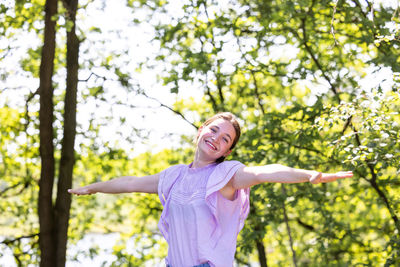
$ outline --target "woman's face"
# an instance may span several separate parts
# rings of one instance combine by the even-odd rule
[[[228,156],[231,152],[230,148],[231,148],[236,133],[234,128],[230,122],[222,118],[220,118],[215,120],[208,125],[200,127],[198,134],[197,148],[210,160],[215,160],[223,156],[224,157]]]

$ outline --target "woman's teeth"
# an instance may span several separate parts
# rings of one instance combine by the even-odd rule
[[[216,150],[216,148],[211,142],[207,141],[206,142],[212,149]]]

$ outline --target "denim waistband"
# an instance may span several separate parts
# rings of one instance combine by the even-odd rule
[[[210,267],[210,265],[207,261],[207,263],[201,263],[203,264],[192,266],[195,267]],[[173,267],[171,265],[167,265],[167,267]]]

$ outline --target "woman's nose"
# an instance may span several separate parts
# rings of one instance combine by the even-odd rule
[[[215,142],[219,142],[221,136],[219,136],[221,135],[217,133],[215,134],[210,138]]]

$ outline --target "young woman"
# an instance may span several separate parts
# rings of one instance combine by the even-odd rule
[[[249,188],[254,185],[267,182],[290,183],[310,182],[314,184],[334,181],[338,179],[353,177],[352,172],[340,172],[331,174],[308,170],[296,169],[276,164],[261,166],[248,167],[237,161],[224,161],[235,146],[240,136],[240,127],[235,117],[230,113],[226,112],[215,115],[209,119],[199,128],[196,141],[196,150],[193,162],[188,165],[175,165],[157,174],[144,177],[125,176],[108,181],[96,183],[76,189],[70,189],[69,192],[78,195],[98,193],[123,193],[136,192],[157,193],[164,208],[159,223],[159,228],[169,245],[168,255],[166,259],[166,265],[170,267],[193,267],[206,266],[227,267],[233,265],[237,236],[242,228],[249,211]]]

